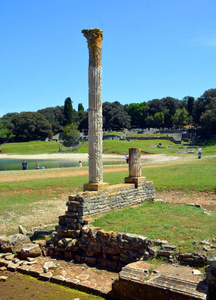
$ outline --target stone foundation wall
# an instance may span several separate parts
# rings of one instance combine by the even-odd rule
[[[109,268],[115,270],[121,270],[125,265],[138,260],[147,260],[153,258],[160,257],[171,263],[181,262],[183,264],[193,266],[202,266],[207,264],[209,259],[206,255],[202,255],[197,253],[189,253],[181,254],[175,245],[169,244],[167,240],[152,239],[139,235],[101,230],[98,228],[87,225],[82,228],[78,237],[74,238],[65,238],[58,235],[49,241],[48,240],[49,254],[51,255],[62,256],[68,259],[75,259],[75,261],[99,266],[103,268]]]
[[[116,210],[127,207],[132,205],[142,203],[151,200],[155,198],[155,190],[153,186],[153,182],[147,181],[145,177],[140,177],[138,178],[133,178],[134,183],[117,184],[117,185],[101,187],[101,190],[97,191],[88,191],[79,193],[74,196],[70,196],[66,204],[68,208],[65,215],[59,217],[59,226],[56,227],[56,230],[59,236],[65,237],[69,236],[77,230],[81,229],[85,223],[85,219],[91,217],[100,213],[105,213],[109,211]]]
[[[196,253],[188,253],[182,254],[178,251],[176,246],[168,243],[168,241],[152,239],[133,234],[104,231],[90,225],[93,220],[92,216],[102,213],[127,207],[132,205],[141,203],[155,198],[155,190],[152,182],[147,182],[145,177],[128,177],[124,180],[128,183],[109,186],[104,184],[100,186],[98,191],[88,191],[80,193],[74,196],[69,196],[67,204],[68,209],[64,215],[59,217],[59,224],[56,228],[53,238],[47,241],[46,252],[50,255],[60,256],[80,262],[85,262],[94,265],[100,265],[101,267],[119,270],[127,264],[139,260],[146,260],[150,258],[161,257],[165,258],[168,262],[173,263],[178,261],[184,264],[194,266],[208,264],[208,256]]]

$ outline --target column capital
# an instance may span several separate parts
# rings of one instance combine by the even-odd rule
[[[93,66],[96,67],[101,66],[102,52],[102,47],[103,33],[104,32],[97,28],[93,28],[95,29],[83,29],[82,32],[86,39],[87,39],[89,52],[89,66]]]

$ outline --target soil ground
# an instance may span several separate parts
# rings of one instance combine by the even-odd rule
[[[81,292],[75,289],[71,289],[63,286],[48,282],[40,281],[33,277],[16,272],[0,271],[0,277],[3,276],[7,277],[6,281],[2,282],[0,280],[0,300],[25,300],[29,299],[38,300],[48,299],[57,300],[89,300],[96,299],[94,300],[104,299],[103,297],[95,296],[94,295]],[[81,275],[81,273],[78,274]]]
[[[161,199],[166,203],[175,204],[173,205],[192,204],[200,205],[204,208],[208,210],[212,213],[216,213],[216,193],[204,192],[189,192],[172,190],[164,191],[157,191],[156,196],[157,194],[157,199]]]
[[[102,299],[102,297],[97,298],[92,295],[81,294],[77,291],[73,289],[71,290],[63,286],[54,285],[47,281],[43,282],[34,278],[15,272],[1,271],[0,267],[0,278],[5,275],[8,279],[4,282],[0,282],[0,287],[1,291],[0,296],[0,300],[9,300],[13,299],[17,300],[30,299],[38,300],[45,299],[72,299],[76,300],[93,299]],[[95,267],[91,267],[85,264],[75,264],[71,261],[58,260],[47,257],[40,257],[36,259],[37,263],[34,264],[34,270],[39,270],[43,271],[42,268],[46,261],[53,261],[57,267],[56,271],[52,271],[53,275],[57,276],[59,275],[74,282],[79,290],[94,289],[105,295],[110,293],[112,289],[112,284],[118,276],[118,273],[105,270],[98,269]],[[170,264],[164,263],[157,265],[145,262],[139,262],[145,265],[145,269],[148,269],[153,275],[152,271],[157,272],[158,275],[162,274],[165,276],[170,276],[176,278],[177,280],[181,280],[193,282],[197,284],[203,280],[202,274],[195,275],[192,268],[175,264]]]

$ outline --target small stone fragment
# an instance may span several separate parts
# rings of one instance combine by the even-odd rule
[[[3,282],[7,280],[9,278],[6,276],[0,276],[0,282]]]
[[[35,258],[33,257],[27,257],[26,261],[27,260],[29,262],[35,261]]]
[[[13,260],[14,256],[14,254],[10,254],[6,256],[5,255],[5,259],[9,261]]]
[[[26,235],[27,234],[27,230],[21,225],[18,225],[18,229],[20,234]]]
[[[43,269],[46,274],[48,271],[49,270],[53,270],[57,268],[57,267],[54,263],[53,261],[48,261],[50,262],[45,262],[43,266]]]
[[[198,270],[194,270],[191,272],[195,275],[201,275],[201,272]]]

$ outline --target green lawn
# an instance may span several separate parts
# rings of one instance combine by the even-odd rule
[[[59,150],[59,146],[63,145],[62,144],[58,142],[54,142],[36,141],[32,141],[28,142],[12,143],[7,143],[0,145],[0,149],[1,153],[10,154],[44,154],[57,153]]]
[[[103,153],[108,154],[123,154],[128,153],[128,149],[135,147],[140,148],[143,152],[159,154],[159,153],[172,155],[184,149],[188,149],[182,145],[176,145],[172,142],[168,140],[158,139],[152,139],[150,140],[135,140],[127,141],[111,140],[107,140],[103,141]],[[11,143],[7,143],[0,145],[0,149],[1,153],[12,154],[32,154],[59,153],[59,147],[62,147],[62,144],[58,142],[32,141],[31,142]],[[216,144],[215,140],[211,140],[203,145],[203,155],[212,155],[216,154]],[[82,153],[88,153],[88,142],[83,142],[75,152]],[[156,147],[160,143],[162,144],[162,148]],[[66,146],[61,149],[66,150]],[[194,147],[198,149],[198,145]],[[171,148],[165,148],[171,146]]]
[[[200,245],[195,246],[191,245],[193,241],[199,242],[205,239],[212,239],[215,235],[216,214],[210,216],[203,213],[201,209],[196,207],[183,205],[172,205],[161,203],[146,202],[140,206],[110,213],[99,218],[92,224],[108,231],[115,231],[129,233],[134,233],[145,236],[149,238],[164,239],[175,245],[183,252],[198,251],[200,246]]]
[[[213,192],[216,188],[215,176],[214,176],[216,168],[216,159],[206,158],[199,160],[186,162],[182,164],[177,165],[163,166],[155,168],[146,168],[143,165],[142,171],[142,175],[148,179],[154,182],[154,187],[158,190],[174,190],[197,191],[209,191]]]
[[[103,153],[108,154],[123,154],[128,153],[129,148],[135,147],[139,148],[143,151],[149,153],[155,153],[155,154],[159,153],[166,154],[176,154],[179,150],[179,145],[177,145],[174,148],[166,149],[163,147],[175,146],[175,144],[168,140],[154,139],[152,140],[133,140],[129,141],[111,140],[107,140],[103,141]],[[59,147],[62,147],[62,144],[58,142],[33,141],[32,141],[31,142],[13,143],[7,143],[0,145],[0,149],[1,153],[10,154],[32,154],[59,153]],[[70,152],[84,153],[88,153],[88,142],[84,142],[80,144],[79,148]],[[161,143],[163,148],[158,148],[157,145]],[[65,150],[68,148],[64,147],[61,149]]]
[[[180,150],[177,148],[173,148],[167,149],[155,147],[160,143],[162,143],[162,146],[165,147],[176,145],[174,143],[168,140],[163,140],[157,139],[159,140],[133,140],[129,141],[111,140],[104,140],[103,143],[103,153],[106,154],[119,154],[123,155],[129,151],[129,148],[140,148],[143,152],[159,154],[159,153],[174,154],[178,152]],[[86,142],[82,143],[77,151],[79,153],[84,153],[88,152],[88,144],[89,143]]]

